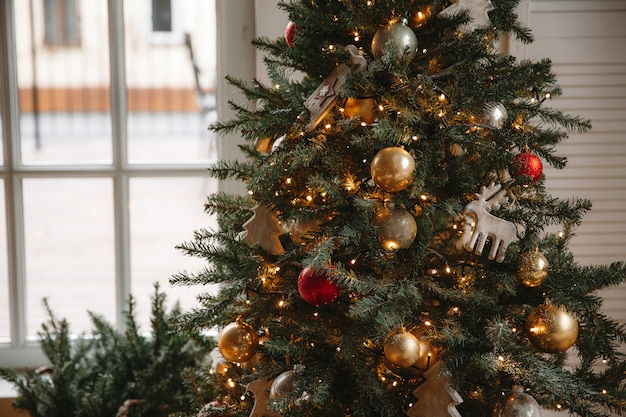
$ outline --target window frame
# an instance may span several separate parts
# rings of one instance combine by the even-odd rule
[[[147,164],[129,162],[127,148],[127,105],[124,20],[124,0],[107,0],[110,79],[110,113],[112,128],[112,162],[103,164],[77,165],[24,165],[20,163],[19,102],[17,72],[14,0],[4,0],[0,6],[0,55],[9,58],[0,61],[0,99],[2,135],[2,152],[4,156],[4,164],[0,165],[0,179],[4,181],[7,239],[8,282],[11,342],[0,344],[0,367],[22,368],[39,366],[47,362],[37,340],[28,339],[26,334],[24,209],[23,204],[22,181],[26,178],[112,178],[114,207],[116,326],[122,331],[124,326],[124,312],[130,292],[131,283],[129,185],[132,178],[193,177],[206,178],[206,162]],[[226,150],[237,145],[233,143],[218,149],[218,158]],[[216,0],[216,7],[220,9],[219,3],[228,3],[228,0]],[[228,48],[239,47],[231,44]]]

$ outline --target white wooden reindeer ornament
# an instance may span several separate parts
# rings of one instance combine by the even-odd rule
[[[508,198],[505,191],[500,184],[491,183],[488,187],[481,187],[480,193],[475,194],[476,199],[465,206],[463,214],[470,220],[473,220],[473,227],[467,228],[465,233],[462,235],[460,245],[469,251],[473,251],[478,255],[482,255],[487,239],[491,238],[491,248],[488,255],[488,259],[500,262],[504,260],[506,251],[508,247],[512,242],[517,241],[517,229],[515,224],[492,215],[490,211],[499,209],[504,204],[508,203]]]

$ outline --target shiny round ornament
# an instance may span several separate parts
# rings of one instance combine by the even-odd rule
[[[560,306],[559,307],[546,304],[542,304],[534,308],[529,315],[526,322],[526,329],[527,335],[532,345],[537,349],[546,353],[553,353],[566,351],[575,343],[578,335],[578,322],[564,307]]]
[[[340,293],[340,288],[327,277],[327,275],[308,266],[301,270],[298,279],[298,290],[301,296],[307,303],[320,306],[329,304],[336,300]]]
[[[385,358],[394,365],[403,368],[409,367],[419,360],[420,348],[419,341],[416,336],[402,328],[400,331],[394,332],[387,336],[383,346]]]
[[[517,266],[517,276],[524,285],[528,287],[536,287],[544,283],[548,277],[550,266],[548,260],[542,254],[535,250],[534,251],[520,255]]]
[[[525,393],[523,387],[519,386],[514,386],[511,393],[501,398],[495,406],[491,417],[541,417],[539,405],[533,397]]]
[[[420,350],[418,360],[412,365],[426,371],[427,369],[434,365],[437,359],[437,350],[427,341],[422,338],[418,338]]]
[[[415,219],[410,213],[403,209],[385,207],[377,212],[374,218],[375,223],[378,227],[378,237],[381,242],[383,247],[387,250],[395,250],[409,247],[415,239],[417,232],[417,227]]]
[[[289,370],[282,373],[275,378],[271,385],[270,390],[270,398],[284,398],[292,392],[294,391],[296,384],[300,378],[300,374],[302,367],[301,365],[296,365],[293,370]]]
[[[371,46],[373,55],[376,59],[380,59],[385,53],[389,44],[393,45],[398,54],[397,59],[402,60],[411,61],[417,52],[418,44],[417,38],[412,29],[402,22],[395,22],[387,25],[377,30],[372,40]]]
[[[218,337],[218,348],[224,358],[229,361],[241,363],[249,360],[253,358],[257,351],[259,343],[259,338],[253,327],[238,319],[236,322],[230,324],[223,328]]]
[[[515,156],[513,161],[514,175],[517,177],[526,176],[524,177],[529,177],[532,182],[536,182],[541,176],[543,171],[543,166],[540,158],[536,155],[529,152],[521,152]]]
[[[488,126],[498,129],[502,128],[508,117],[507,111],[503,104],[499,103],[491,103],[486,106],[485,110],[484,119],[484,123]]]
[[[343,108],[343,116],[347,118],[358,117],[361,119],[362,123],[369,125],[374,123],[376,119],[376,99],[369,97],[367,98],[347,98]]]
[[[376,185],[388,192],[396,192],[401,191],[408,187],[413,181],[415,168],[415,161],[409,152],[400,147],[388,147],[378,152],[374,157],[371,163],[370,169],[372,178]]]
[[[293,47],[295,43],[296,31],[297,28],[295,23],[291,21],[289,21],[285,29],[284,35],[285,39],[286,42],[289,47]]]

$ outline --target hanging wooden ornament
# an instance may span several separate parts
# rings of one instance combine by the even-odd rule
[[[252,392],[255,398],[254,406],[249,417],[282,417],[282,415],[269,410],[267,401],[270,397],[270,391],[273,381],[272,379],[259,379],[252,382],[247,385],[247,391]]]
[[[267,252],[273,255],[280,255],[284,253],[284,249],[279,239],[279,235],[283,234],[283,230],[278,221],[274,212],[269,208],[258,203],[252,210],[254,213],[252,217],[243,224],[243,227],[247,233],[245,239],[248,244],[252,246],[258,244]]]
[[[463,402],[463,400],[459,393],[452,387],[450,377],[440,370],[440,361],[423,374],[426,380],[412,392],[418,399],[417,403],[404,413],[410,417],[462,417],[455,407]]]
[[[367,62],[354,45],[346,45],[345,50],[351,54],[351,65],[343,63],[339,65],[329,74],[308,99],[304,103],[310,114],[310,120],[307,126],[308,131],[313,130],[324,118],[330,111],[335,102],[339,90],[345,82],[348,74],[352,71],[364,71],[367,67]]]
[[[482,255],[484,249],[488,239],[491,239],[491,248],[488,255],[488,259],[500,262],[504,260],[506,251],[509,245],[518,239],[516,225],[493,215],[489,212],[500,208],[502,204],[508,203],[508,197],[506,197],[506,190],[502,189],[502,185],[493,183],[487,187],[481,187],[480,193],[475,194],[476,199],[468,204],[464,209],[463,214],[470,217],[473,226],[462,234],[460,243],[467,251],[473,251],[478,255]]]

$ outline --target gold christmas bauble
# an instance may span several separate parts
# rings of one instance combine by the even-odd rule
[[[242,321],[238,320],[230,324],[223,328],[218,337],[218,347],[223,357],[229,361],[241,363],[249,360],[253,358],[257,351],[259,343],[259,338],[253,327]]]
[[[520,255],[517,266],[517,276],[526,287],[536,287],[542,284],[548,278],[550,266],[548,260],[542,254],[535,250],[535,251],[530,252]]]
[[[373,181],[382,189],[389,192],[397,192],[405,189],[412,183],[414,176],[415,162],[411,154],[401,147],[388,147],[378,152],[372,160],[370,168]]]
[[[519,386],[514,386],[511,393],[501,398],[495,406],[491,417],[540,417],[540,407],[536,400],[531,396],[525,393],[523,387]]]
[[[376,119],[376,99],[370,97],[368,98],[347,98],[343,108],[343,116],[347,118],[351,118],[356,116],[360,117],[361,121],[366,124],[373,124]]]
[[[375,59],[380,59],[385,53],[389,44],[393,45],[398,54],[397,59],[406,59],[409,63],[417,53],[418,43],[417,38],[412,29],[402,22],[396,22],[387,25],[377,30],[372,40],[371,46],[373,55]]]
[[[387,250],[395,250],[409,247],[415,239],[417,232],[417,226],[414,217],[404,209],[385,207],[377,212],[374,218],[375,223],[378,227],[378,237],[381,242],[383,247]]]
[[[412,366],[419,358],[420,350],[419,340],[412,334],[404,329],[399,330],[401,331],[393,332],[387,336],[383,346],[385,358],[394,365],[404,368]]]
[[[526,329],[527,335],[532,345],[540,351],[548,353],[553,353],[565,351],[575,343],[578,335],[578,321],[563,307],[546,304],[542,304],[534,308],[529,315],[526,322]]]
[[[417,361],[412,365],[426,371],[427,369],[434,365],[437,359],[437,350],[424,339],[418,339],[420,348],[419,356]]]

